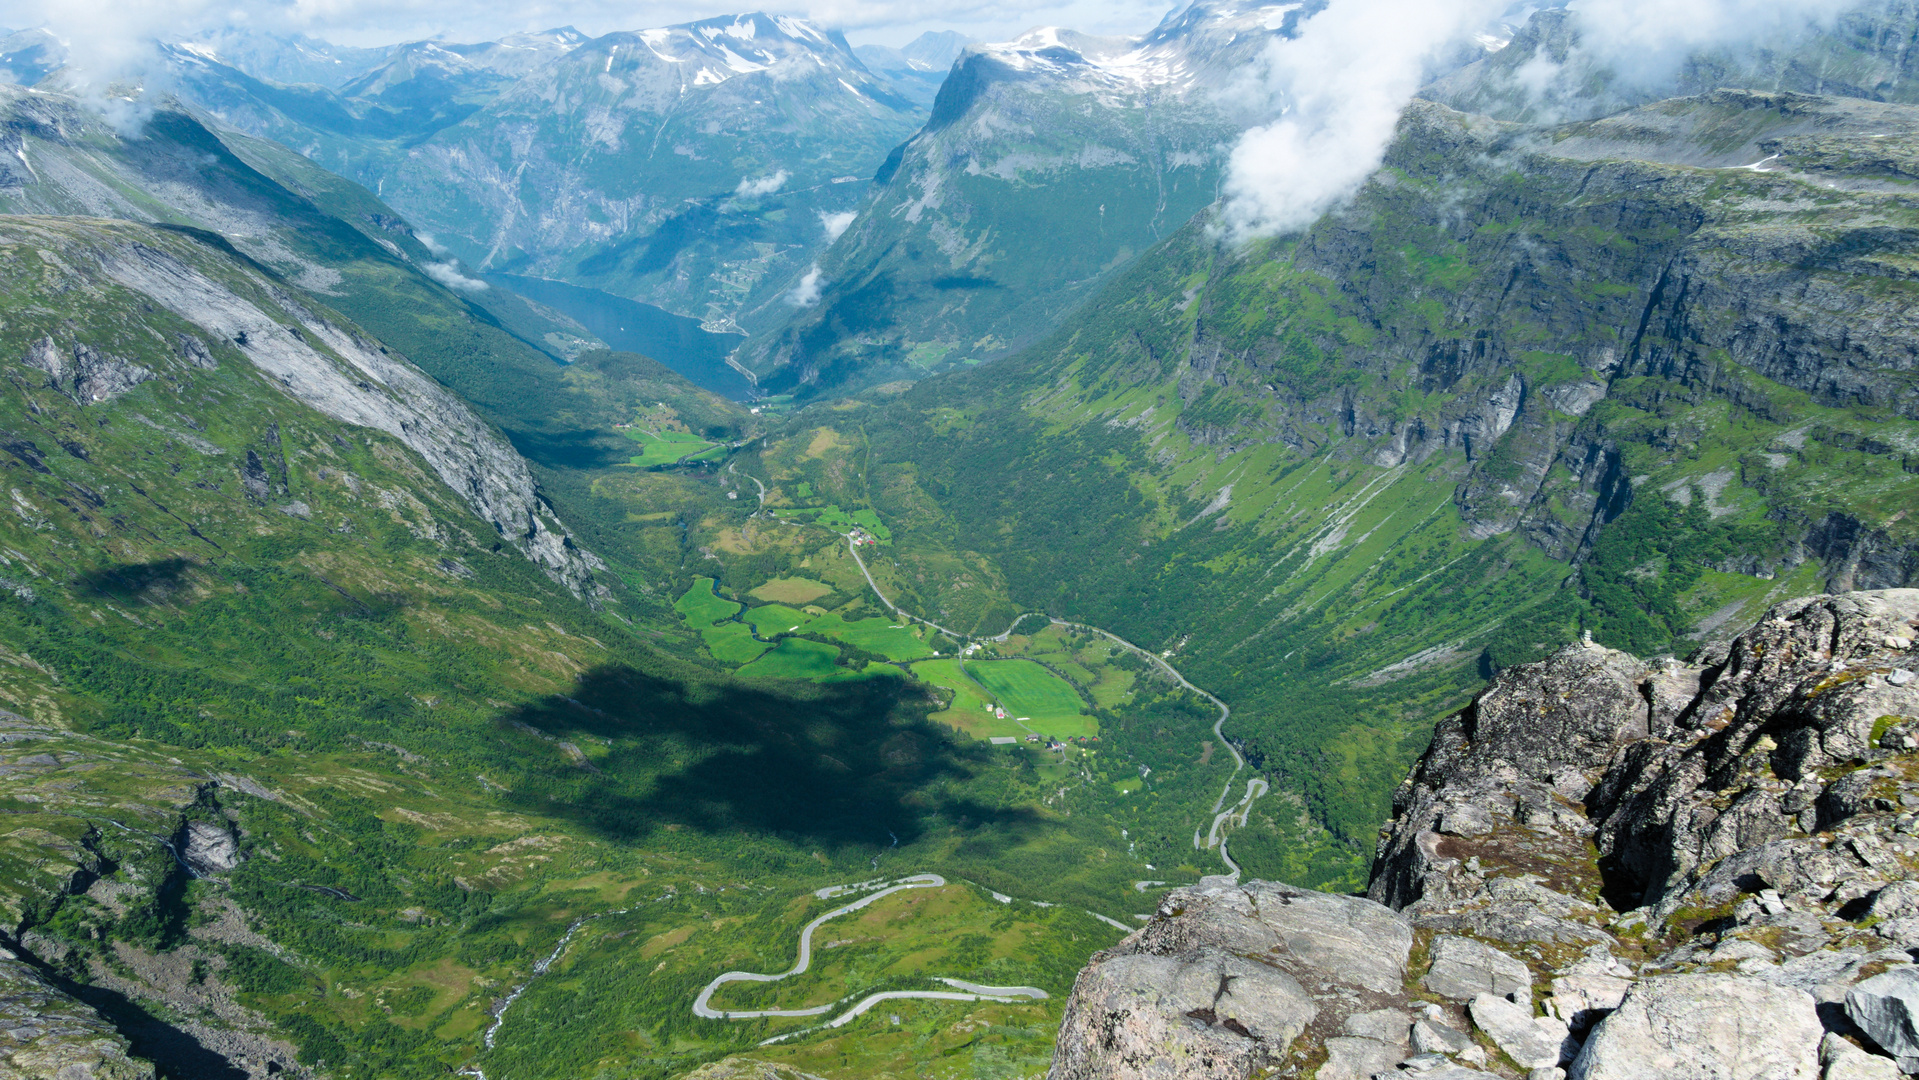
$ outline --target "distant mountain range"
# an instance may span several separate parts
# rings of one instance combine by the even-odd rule
[[[767,389],[809,395],[990,360],[1033,340],[1134,256],[1170,235],[1215,198],[1229,143],[1255,118],[1236,113],[1225,91],[1269,43],[1298,22],[1301,3],[1241,4],[1200,2],[1183,7],[1138,38],[1099,38],[1056,27],[1039,28],[1012,42],[967,47],[943,85],[925,127],[894,152],[878,175],[881,190],[817,267],[818,303],[788,325],[751,341],[739,357]]]
[[[344,49],[302,37],[214,36],[164,46],[174,92],[221,123],[280,143],[376,191],[469,269],[562,280],[699,318],[712,329],[774,326],[789,314],[779,295],[829,243],[887,153],[919,127],[926,113],[911,96],[866,68],[843,37],[802,20],[755,13],[590,38],[569,27],[467,45],[423,40],[380,50]],[[49,65],[15,64],[43,77]]]
[[[869,69],[893,82],[904,94],[929,109],[940,86],[964,48],[976,40],[953,31],[926,32],[900,49],[866,43],[855,47],[853,52]]]

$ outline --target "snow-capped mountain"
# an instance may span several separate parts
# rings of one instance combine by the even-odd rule
[[[241,131],[278,141],[375,190],[475,270],[555,278],[654,304],[720,327],[769,324],[787,314],[773,291],[823,251],[889,151],[916,130],[926,113],[862,64],[841,36],[796,18],[750,13],[590,38],[569,27],[472,44],[425,41],[393,47],[349,78],[295,86],[242,69],[219,43],[190,42],[167,47],[178,93]],[[318,65],[326,49],[299,54]]]
[[[279,34],[240,28],[226,28],[204,32],[178,44],[194,47],[203,56],[260,79],[288,85],[310,84],[336,90],[383,63],[395,51],[393,46],[366,48],[338,45],[299,33]]]
[[[367,99],[383,98],[397,91],[418,95],[426,84],[452,83],[469,92],[482,86],[508,83],[569,52],[588,39],[570,26],[538,33],[515,34],[499,40],[469,45],[426,41],[403,44],[393,49],[384,62],[339,87],[344,96]]]
[[[834,247],[793,284],[792,301],[818,300],[777,333],[756,338],[740,355],[767,388],[812,393],[851,383],[922,375],[940,368],[990,359],[1030,341],[1131,258],[1177,229],[1215,198],[1226,150],[1241,129],[1258,118],[1238,112],[1227,90],[1275,36],[1289,33],[1306,7],[1299,2],[1251,3],[1221,1],[1191,3],[1139,38],[1103,38],[1055,27],[1038,28],[1010,42],[968,46],[953,65],[924,128],[894,152],[878,176],[882,188]]]
[[[853,210],[876,167],[925,115],[861,64],[841,37],[802,20],[756,13],[605,36],[585,42],[519,80],[485,107],[390,161],[380,191],[479,269],[556,277],[646,301],[723,326],[782,313],[766,290],[815,258],[832,237],[834,217]]]

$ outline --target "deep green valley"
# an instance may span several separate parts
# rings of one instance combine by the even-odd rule
[[[227,49],[167,45],[178,83],[131,134],[57,79],[0,90],[0,843],[0,1077],[295,1078],[1041,1077],[1081,969],[1201,878],[1364,895],[1409,768],[1491,678],[1585,640],[1657,665],[1717,649],[1791,597],[1912,586],[1919,575],[1919,119],[1887,42],[1919,32],[1910,4],[1881,3],[1808,39],[1800,53],[1695,63],[1663,90],[1546,116],[1509,97],[1511,54],[1565,30],[1556,10],[1453,65],[1402,111],[1377,171],[1303,231],[1233,240],[1222,185],[1246,120],[1213,93],[1317,10],[1188,6],[1139,39],[1048,32],[960,52],[933,100],[866,67],[840,34],[782,14],[729,16],[658,30],[348,52],[332,85]]]

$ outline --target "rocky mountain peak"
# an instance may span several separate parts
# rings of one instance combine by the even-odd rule
[[[1910,1021],[1919,1007],[1919,842],[1919,654],[1919,589],[1805,597],[1775,606],[1756,626],[1688,661],[1640,659],[1587,642],[1504,672],[1470,706],[1439,724],[1432,744],[1397,794],[1365,899],[1214,879],[1166,895],[1151,922],[1082,971],[1069,1005],[1052,1074],[1056,1080],[1142,1076],[1242,1076],[1322,1061],[1317,1077],[1370,1077],[1403,1069],[1451,1080],[1520,1075],[1543,1080],[1678,1076],[1890,1077],[1919,1070]]]
[[[589,55],[613,59],[618,50],[639,46],[648,55],[634,54],[634,60],[688,67],[693,86],[713,85],[741,75],[769,72],[795,63],[810,68],[841,69],[871,78],[851,48],[837,32],[824,30],[805,19],[751,12],[656,28],[608,35],[588,43]]]
[[[1198,3],[1176,10],[1150,31],[1137,37],[1102,37],[1052,25],[1036,28],[1011,41],[968,46],[959,63],[977,57],[993,62],[1001,71],[1046,80],[1065,81],[1069,86],[1136,92],[1158,89],[1183,94],[1200,85],[1210,85],[1229,69],[1249,62],[1270,38],[1291,28],[1304,4],[1284,2],[1246,4]]]

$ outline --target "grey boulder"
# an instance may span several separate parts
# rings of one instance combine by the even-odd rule
[[[1658,976],[1633,984],[1618,1008],[1597,1025],[1568,1071],[1568,1080],[1653,1080],[1682,1076],[1696,1080],[1819,1080],[1818,1050],[1823,1031],[1812,996],[1800,990],[1729,973]]]
[[[1459,1054],[1476,1045],[1469,1036],[1449,1026],[1423,1018],[1414,1025],[1411,1036],[1411,1047],[1415,1053]]]
[[[1868,1053],[1848,1042],[1837,1034],[1828,1033],[1821,1044],[1820,1059],[1824,1072],[1822,1080],[1898,1080],[1902,1074],[1896,1063],[1891,1059]]]
[[[1391,1074],[1405,1055],[1402,1049],[1384,1041],[1361,1037],[1341,1036],[1326,1039],[1325,1044],[1328,1055],[1327,1061],[1318,1071],[1316,1080],[1369,1080],[1377,1074]]]
[[[1166,1080],[1186,1076],[1245,1076],[1267,1065],[1270,1049],[1285,1050],[1317,1013],[1313,1000],[1295,980],[1281,971],[1212,950],[1188,958],[1137,954],[1115,957],[1082,972],[1072,998],[1078,1008],[1068,1013],[1056,1047],[1053,1076],[1112,1080]]]
[[[1532,976],[1525,965],[1507,954],[1473,939],[1443,934],[1433,940],[1430,969],[1420,983],[1425,989],[1452,1000],[1466,1001],[1482,993],[1491,993],[1503,997],[1530,995]]]
[[[1919,1072],[1919,966],[1892,969],[1858,983],[1847,992],[1845,1004],[1848,1017],[1880,1047],[1897,1059],[1900,1068],[1907,1073]]]
[[[1468,1007],[1474,1024],[1487,1034],[1514,1063],[1525,1069],[1553,1067],[1570,1058],[1574,1048],[1566,1023],[1552,1018],[1533,1015],[1530,1005],[1522,1006],[1493,993],[1482,993],[1472,999]]]
[[[1868,909],[1868,915],[1884,919],[1894,919],[1919,915],[1919,881],[1899,880],[1890,883],[1881,889],[1873,896]]]

